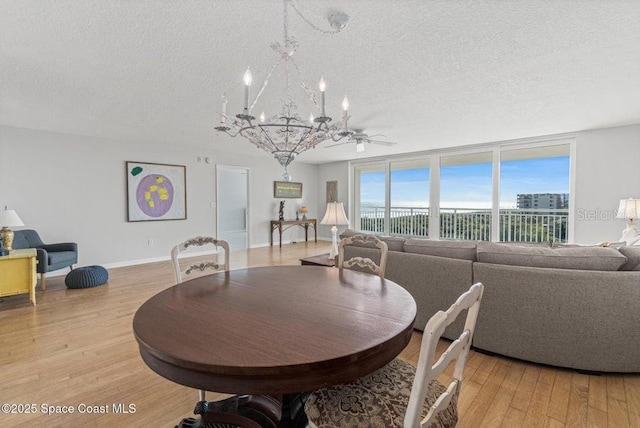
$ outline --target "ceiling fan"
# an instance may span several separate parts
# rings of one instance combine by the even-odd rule
[[[361,152],[365,151],[365,144],[376,144],[380,145],[391,146],[397,144],[396,142],[387,141],[374,139],[374,137],[387,137],[382,134],[378,134],[370,135],[366,134],[363,129],[354,129],[353,133],[346,142],[339,143],[330,145],[325,147],[326,148],[334,147],[347,144],[356,144],[356,151]]]

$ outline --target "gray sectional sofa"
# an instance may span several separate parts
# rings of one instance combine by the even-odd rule
[[[405,287],[415,298],[418,308],[415,329],[423,330],[429,318],[439,310],[444,310],[475,282],[483,282],[485,289],[473,342],[475,348],[528,361],[588,371],[640,373],[640,246],[617,248],[565,246],[554,248],[501,243],[458,241],[438,241],[412,238],[382,237],[389,247],[385,277]],[[345,258],[358,255],[376,259],[378,252],[373,248],[345,247]],[[461,322],[450,326],[444,336],[451,339],[463,328]],[[343,237],[357,232],[346,230]]]

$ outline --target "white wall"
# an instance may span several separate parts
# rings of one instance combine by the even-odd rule
[[[0,126],[0,206],[17,210],[27,228],[36,229],[46,243],[74,241],[79,244],[79,265],[100,264],[110,266],[167,258],[172,246],[186,238],[198,234],[216,234],[215,208],[210,204],[215,201],[215,164],[250,167],[250,213],[251,247],[269,244],[270,220],[277,219],[279,200],[273,199],[273,181],[281,179],[282,167],[267,154],[251,156],[220,153],[214,148],[195,148],[120,141]],[[139,222],[127,222],[125,161],[134,161],[185,165],[187,176],[187,220]],[[294,181],[303,182],[303,199],[288,199],[285,208],[285,218],[295,218],[295,212],[303,202],[309,207],[309,217],[317,216],[317,166],[296,162],[288,168]],[[283,241],[303,239],[304,235],[292,228],[283,237]],[[210,163],[203,162],[207,156],[211,159]],[[153,245],[148,245],[148,239],[153,239]]]
[[[605,241],[617,241],[626,225],[624,220],[614,218],[621,198],[640,198],[640,125],[581,132],[577,134],[576,147],[575,204],[574,208],[575,230],[575,243],[593,243]]]

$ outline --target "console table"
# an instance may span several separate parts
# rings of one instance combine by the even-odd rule
[[[316,219],[306,219],[304,220],[286,220],[270,221],[270,228],[271,231],[270,236],[270,242],[273,247],[273,232],[278,229],[279,233],[279,246],[282,247],[282,232],[294,226],[302,226],[305,230],[305,242],[308,241],[308,230],[309,226],[312,226],[314,230],[314,239],[317,243],[317,223]]]
[[[37,282],[36,263],[36,257],[37,253],[35,248],[12,250],[8,256],[0,256],[0,297],[29,293],[31,304],[36,305],[35,288]]]

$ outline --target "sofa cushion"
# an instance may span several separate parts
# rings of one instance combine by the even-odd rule
[[[386,243],[389,251],[404,251],[404,246],[405,238],[390,236],[386,236],[374,234],[379,239]],[[360,234],[366,235],[371,233],[363,232],[359,232],[352,229],[346,229],[340,236],[341,239],[355,235]],[[375,248],[375,245],[362,245],[368,247]]]
[[[54,252],[48,253],[48,263],[50,266],[63,265],[67,266],[70,264],[76,263],[77,259],[77,253],[70,251],[62,251],[58,252]]]
[[[534,267],[568,269],[611,271],[617,271],[628,259],[616,249],[603,247],[582,247],[554,249],[550,248],[524,247],[487,242],[479,242],[477,246],[477,261],[486,263]]]
[[[625,271],[640,271],[640,246],[634,246],[624,246],[619,249],[620,253],[627,257],[627,262],[618,270]]]
[[[433,240],[414,238],[407,238],[404,243],[404,250],[405,252],[465,260],[476,261],[476,253],[477,241],[457,241]]]

